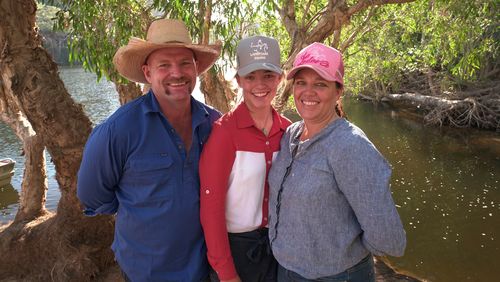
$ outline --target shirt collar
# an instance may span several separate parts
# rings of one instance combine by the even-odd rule
[[[323,136],[328,135],[337,128],[344,124],[346,124],[346,120],[343,118],[339,118],[332,122],[331,122],[317,134],[313,137],[308,140],[304,143],[311,144],[320,139],[322,139]],[[304,130],[305,124],[303,120],[301,120],[298,124],[294,131],[292,133],[291,131],[292,138],[292,142],[290,143],[299,144],[299,140],[300,136]]]
[[[254,122],[250,114],[249,110],[247,106],[244,102],[241,102],[236,108],[234,111],[235,117],[236,115],[237,127],[240,128],[254,127]],[[273,126],[272,126],[270,134],[272,134],[274,129],[276,128],[276,124],[278,125],[278,129],[282,131],[286,130],[287,126],[279,116],[279,115],[275,109],[271,107],[273,120]]]
[[[151,88],[145,96],[145,100],[144,103],[140,104],[142,105],[143,113],[146,114],[152,112],[157,112],[157,113],[161,112],[159,104],[156,98],[153,93],[152,89]]]
[[[209,113],[202,103],[198,101],[191,96],[191,101],[192,123],[194,127],[203,122],[207,118],[209,117]],[[146,95],[144,104],[142,102],[143,113],[147,114],[148,113],[161,113],[160,106],[151,88]]]

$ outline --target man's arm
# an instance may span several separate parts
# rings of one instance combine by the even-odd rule
[[[109,125],[107,124],[96,127],[89,137],[84,150],[82,160],[78,174],[77,193],[78,197],[85,207],[84,211],[86,215],[91,216],[102,214],[113,214],[117,211],[118,203],[115,193],[116,187],[119,182],[122,172],[122,168],[118,160],[115,145],[112,139]]]

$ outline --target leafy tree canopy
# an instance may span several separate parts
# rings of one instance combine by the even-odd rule
[[[352,15],[343,26],[323,41],[343,51],[346,62],[346,79],[353,93],[395,93],[404,91],[410,74],[422,74],[431,72],[436,75],[442,89],[452,88],[464,83],[483,80],[498,72],[499,22],[497,1],[479,0],[468,1],[450,0],[422,0],[411,3],[390,5],[375,5]],[[83,62],[85,68],[114,81],[122,81],[112,67],[112,56],[118,47],[125,44],[130,36],[142,37],[152,19],[167,17],[182,19],[188,24],[194,41],[200,41],[208,18],[210,41],[221,40],[223,44],[222,58],[218,63],[219,68],[234,67],[235,45],[241,37],[258,33],[272,36],[278,39],[282,48],[282,61],[286,62],[293,50],[295,41],[318,25],[325,15],[333,11],[329,0],[317,0],[275,1],[271,0],[251,1],[114,0],[51,0],[45,0],[62,8],[57,14],[56,28],[69,31],[71,38],[71,59]],[[344,12],[363,1],[335,1],[333,7]],[[298,29],[292,29],[287,23],[293,20]]]
[[[450,91],[464,84],[477,82],[490,79],[498,70],[499,43],[498,8],[495,1],[480,0],[470,1],[446,0],[426,0],[403,5],[380,7],[370,22],[370,31],[356,41],[345,53],[349,70],[348,81],[355,93],[368,92],[378,89],[383,92],[398,93],[406,91],[410,79],[409,74],[433,75],[441,91]],[[414,83],[420,83],[422,88],[428,83],[417,79]]]

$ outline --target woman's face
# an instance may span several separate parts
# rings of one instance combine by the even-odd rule
[[[320,124],[327,123],[336,115],[335,108],[336,104],[342,93],[342,89],[338,89],[335,82],[325,80],[313,70],[308,68],[306,68],[297,72],[294,77],[293,88],[294,101],[299,114],[306,123],[313,124]]]
[[[276,94],[278,86],[281,80],[282,75],[276,73],[271,71],[263,70],[257,70],[243,77],[237,76],[237,81],[243,92],[243,97],[246,104],[248,108],[252,111],[259,109],[265,108],[269,107],[272,101]]]

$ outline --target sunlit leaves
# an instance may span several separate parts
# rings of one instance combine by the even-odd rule
[[[499,50],[498,1],[476,0],[465,1],[453,0],[420,0],[406,4],[382,5],[363,10],[353,15],[343,25],[340,31],[340,46],[345,46],[346,78],[348,89],[357,92],[374,89],[397,92],[401,82],[405,80],[405,73],[411,72],[440,71],[448,73],[457,81],[478,80],[497,64]],[[325,0],[256,0],[230,1],[158,0],[47,0],[43,2],[53,2],[64,9],[57,14],[57,28],[69,31],[71,59],[83,62],[84,67],[98,74],[119,81],[112,65],[112,57],[117,48],[127,43],[130,36],[143,37],[150,22],[154,19],[166,17],[181,19],[187,24],[195,42],[199,41],[203,33],[205,11],[211,8],[209,42],[220,40],[223,45],[222,55],[215,70],[226,71],[228,67],[234,67],[236,46],[239,38],[259,34],[275,37],[280,42],[283,63],[287,60],[297,37],[306,37],[324,15],[328,3],[334,2]],[[300,34],[289,34],[279,9],[285,10],[290,4],[295,8],[291,14]],[[334,1],[335,8],[344,9],[353,5],[360,0]],[[325,44],[334,44],[333,34],[324,39]]]
[[[451,76],[455,84],[483,79],[482,73],[486,73],[498,63],[499,44],[498,37],[498,8],[494,1],[479,0],[469,1],[447,0],[426,0],[403,5],[390,5],[381,7],[381,11],[370,24],[378,26],[367,34],[346,52],[347,62],[349,66],[348,79],[355,92],[371,91],[375,89],[374,84],[383,85],[393,92],[398,92],[398,84],[405,79],[404,74],[411,72],[442,72]]]

